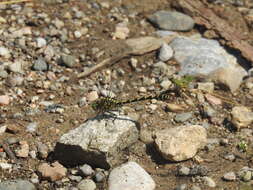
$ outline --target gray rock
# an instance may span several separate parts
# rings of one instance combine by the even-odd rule
[[[124,188],[125,189],[129,189],[148,190],[154,190],[155,188],[155,183],[149,174],[140,166],[136,163],[134,162],[127,162],[127,163],[120,166],[112,170],[109,176],[108,182],[108,186],[109,186],[108,190],[117,190],[122,189],[123,186]]]
[[[48,146],[47,145],[40,142],[38,142],[37,145],[37,147],[40,158],[44,158],[43,159],[47,158],[49,150]]]
[[[191,30],[194,26],[194,24],[195,24],[193,19],[187,15],[183,14],[179,12],[163,11],[159,11],[154,14],[148,17],[149,21],[159,28],[162,29],[166,30],[179,31],[187,31]]]
[[[171,128],[167,128],[159,131],[156,134],[155,145],[159,152],[161,152],[162,156],[166,159],[173,161],[180,161],[188,159],[193,157],[197,152],[197,151],[205,146],[207,141],[207,133],[205,128],[201,126],[197,125],[190,125],[188,126],[180,126]]]
[[[105,172],[100,171],[96,173],[94,177],[96,182],[102,182],[105,178],[106,177],[104,173]]]
[[[175,121],[178,122],[184,122],[192,118],[192,113],[191,112],[187,112],[185,113],[181,113],[176,115],[175,117]]]
[[[81,166],[80,169],[82,173],[84,176],[88,176],[93,175],[94,171],[90,165],[86,164],[85,164]]]
[[[39,57],[34,63],[32,67],[33,70],[38,71],[47,71],[48,70],[48,66],[44,59],[41,57]]]
[[[67,67],[71,68],[75,66],[76,62],[76,58],[74,56],[68,55],[62,55],[60,60],[60,64],[61,64]]]
[[[36,39],[37,47],[40,48],[46,46],[47,44],[46,40],[43,38],[40,37]]]
[[[190,174],[188,175],[195,176],[206,176],[208,173],[208,169],[204,166],[198,165],[194,165],[190,170]]]
[[[36,190],[35,186],[31,183],[29,181],[23,180],[21,180],[17,179],[19,180],[14,180],[4,181],[0,183],[0,190]]]
[[[172,58],[173,54],[173,50],[168,44],[164,43],[163,43],[159,51],[159,53],[158,57],[160,60],[165,62]]]
[[[62,136],[57,144],[55,148],[55,154],[56,158],[62,162],[71,165],[80,165],[86,163],[92,166],[107,169],[116,164],[120,163],[122,150],[129,146],[138,140],[138,131],[134,122],[128,117],[120,115],[115,112],[113,117],[109,117],[104,115],[100,115],[95,118],[89,120],[80,126],[70,131]]]
[[[236,90],[240,85],[242,81],[243,77],[247,75],[247,73],[237,62],[236,58],[225,51],[223,47],[221,47],[217,41],[213,40],[204,39],[204,38],[195,39],[184,37],[179,37],[174,39],[170,44],[174,51],[174,57],[181,67],[179,73],[181,75],[205,76],[225,85],[229,87],[231,91]]]
[[[96,184],[92,181],[94,180],[89,179],[86,179],[82,180],[82,181],[78,183],[78,189],[81,190],[95,190],[96,188]]]
[[[21,86],[23,84],[24,78],[20,76],[9,76],[6,80],[6,85],[11,86],[9,87]]]
[[[3,78],[7,78],[8,77],[8,73],[4,70],[0,70],[0,77]]]

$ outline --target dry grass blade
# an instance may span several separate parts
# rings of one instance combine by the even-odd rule
[[[4,5],[13,4],[25,2],[31,1],[33,0],[12,0],[10,1],[4,1],[0,2],[0,5]]]

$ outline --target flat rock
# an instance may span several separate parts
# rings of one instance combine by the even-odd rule
[[[56,162],[51,165],[53,166],[48,165],[47,163],[43,163],[38,167],[38,171],[41,175],[42,177],[46,179],[50,179],[52,181],[56,181],[61,179],[66,176],[67,172],[67,169],[57,162]]]
[[[14,180],[4,181],[0,183],[0,190],[36,190],[35,186],[31,183],[30,182],[25,180],[21,180],[17,179],[18,180]]]
[[[117,190],[121,189],[128,190],[136,190],[134,189],[142,190],[154,190],[155,188],[155,183],[149,174],[140,166],[135,162],[128,162],[112,170],[109,176],[108,182],[108,186],[109,186],[108,190]]]
[[[194,26],[194,24],[195,24],[193,19],[187,15],[183,14],[179,12],[171,11],[165,11],[161,10],[163,11],[159,11],[148,17],[149,21],[159,28],[164,30],[179,31],[187,31],[191,30]]]
[[[203,38],[199,38],[195,39],[187,37],[176,37],[170,44],[170,45],[174,51],[174,57],[181,67],[179,73],[180,75],[184,75],[199,76],[208,78],[212,79],[216,82],[221,83],[225,85],[232,91],[238,89],[242,81],[243,77],[247,75],[247,73],[237,62],[236,58],[232,55],[228,54],[222,46],[216,41]]]
[[[129,146],[138,140],[138,131],[135,122],[130,118],[125,116],[119,115],[116,112],[114,117],[104,115],[100,115],[95,118],[87,120],[85,123],[63,135],[60,139],[55,148],[55,157],[61,162],[68,165],[77,165],[88,164],[92,166],[107,169],[116,164],[119,164],[122,150]]]
[[[159,152],[161,152],[162,156],[166,159],[173,161],[181,161],[186,160],[191,158],[196,154],[199,149],[204,147],[206,145],[207,139],[207,133],[205,128],[199,125],[190,125],[188,126],[180,126],[172,128],[167,128],[157,132],[156,134],[155,145]]]

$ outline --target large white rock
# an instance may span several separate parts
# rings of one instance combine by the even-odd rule
[[[99,116],[95,118],[87,120],[85,123],[63,135],[60,139],[55,148],[54,156],[61,162],[68,165],[79,165],[87,163],[88,164],[95,167],[98,167],[107,169],[116,164],[119,164],[122,154],[122,150],[129,146],[138,140],[138,131],[135,123],[131,118],[117,114],[117,118],[113,117],[105,117]]]
[[[192,158],[196,153],[197,153],[198,149],[202,148],[206,145],[207,139],[207,133],[205,128],[201,126],[197,125],[190,125],[188,126],[180,126],[172,128],[163,129],[163,130],[157,132],[156,135],[155,144],[159,152],[161,152],[162,156],[166,159],[173,161],[181,161]]]
[[[112,170],[109,176],[108,183],[109,187],[108,190],[154,190],[155,188],[155,183],[154,181],[148,173],[140,166],[137,163],[133,162],[129,162],[127,163],[122,165]]]

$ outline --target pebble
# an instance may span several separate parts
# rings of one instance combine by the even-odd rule
[[[96,185],[93,180],[89,179],[85,179],[83,180],[80,182],[79,182],[77,186],[79,190],[95,190],[96,189]]]
[[[182,185],[178,185],[175,189],[176,190],[186,190],[187,186],[186,184],[180,184]]]
[[[214,90],[214,83],[212,82],[204,82],[206,83],[202,82],[204,83],[198,83],[198,88],[199,90],[203,90],[203,91],[212,93]]]
[[[6,58],[10,58],[11,54],[10,56],[10,52],[7,48],[3,47],[0,47],[0,56]]]
[[[11,164],[0,162],[0,168],[4,170],[11,169],[12,168],[12,164]]]
[[[7,95],[4,95],[0,96],[0,106],[3,105],[1,106],[5,105],[8,105],[10,102],[10,97]]]
[[[38,71],[47,71],[48,70],[48,66],[44,59],[41,57],[39,57],[34,63],[32,67],[33,70]]]
[[[36,39],[37,47],[40,48],[41,48],[47,45],[47,43],[45,39],[40,37]]]
[[[191,30],[194,26],[194,24],[195,24],[193,19],[187,15],[179,12],[171,11],[167,11],[161,10],[148,17],[149,21],[159,28],[160,29],[174,31],[187,31]]]
[[[252,171],[248,171],[244,172],[244,173],[241,177],[241,179],[245,182],[249,182],[252,178]]]
[[[76,64],[76,58],[74,56],[68,55],[62,55],[60,60],[60,64],[62,64],[64,66],[71,68],[75,66]]]
[[[0,127],[0,135],[6,132],[7,126],[5,125],[1,126]]]
[[[79,182],[83,179],[82,178],[81,176],[80,176],[71,175],[67,177],[73,181]]]
[[[48,146],[40,142],[38,142],[37,145],[37,147],[39,155],[40,158],[45,159],[47,158],[49,150]]]
[[[67,169],[57,162],[54,162],[51,166],[46,163],[44,163],[40,164],[38,168],[38,172],[42,175],[43,178],[50,179],[52,181],[57,181],[65,177],[67,173]]]
[[[160,86],[164,89],[169,89],[169,88],[172,84],[173,83],[169,80],[163,80],[160,84]]]
[[[86,164],[83,165],[79,168],[83,175],[86,176],[90,176],[94,174],[94,171],[90,165]]]
[[[146,93],[147,91],[148,90],[144,87],[141,87],[137,90],[141,93]]]
[[[18,143],[20,141],[15,137],[9,137],[9,139],[8,137],[6,142],[10,145]]]
[[[0,77],[3,78],[7,78],[8,77],[8,73],[4,70],[0,70]]]
[[[223,176],[223,179],[227,181],[235,181],[236,179],[236,174],[233,172],[227,172],[229,173],[225,173]]]
[[[190,170],[190,174],[188,175],[195,176],[206,176],[208,173],[208,169],[204,166],[198,165],[194,165]]]
[[[126,39],[128,36],[130,31],[128,27],[127,28],[127,23],[123,22],[118,24],[117,23],[115,31],[113,35],[113,39]]]
[[[92,91],[88,93],[86,97],[88,102],[92,102],[99,98],[97,91]]]
[[[79,31],[74,31],[74,34],[75,38],[80,38],[82,35],[83,34]]]
[[[29,123],[26,128],[26,131],[32,133],[33,133],[37,130],[38,126],[39,125],[35,122],[31,123]]]
[[[18,157],[27,158],[29,154],[29,146],[27,142],[28,141],[21,141],[19,143],[20,145],[20,149],[16,151],[16,156]]]
[[[11,87],[20,86],[23,84],[24,80],[24,78],[20,76],[11,76],[13,77],[8,77],[6,81],[6,84]]]
[[[224,156],[224,159],[228,160],[233,162],[233,160],[234,162],[236,158],[234,154],[228,154]]]
[[[186,176],[190,174],[190,168],[183,166],[181,166],[178,170],[178,175]]]
[[[96,182],[101,182],[105,179],[105,175],[104,172],[100,171],[96,173],[94,177]]]
[[[22,73],[23,72],[22,67],[22,63],[20,61],[16,61],[16,62],[9,65],[8,66],[8,70],[11,72],[18,73]]]
[[[158,57],[159,59],[160,60],[164,62],[165,62],[172,58],[173,54],[173,49],[168,45],[169,44],[163,43],[159,51]]]
[[[211,188],[216,187],[216,183],[215,182],[212,178],[205,176],[203,177],[202,178],[202,179],[204,183],[205,184],[209,187],[213,187]]]

